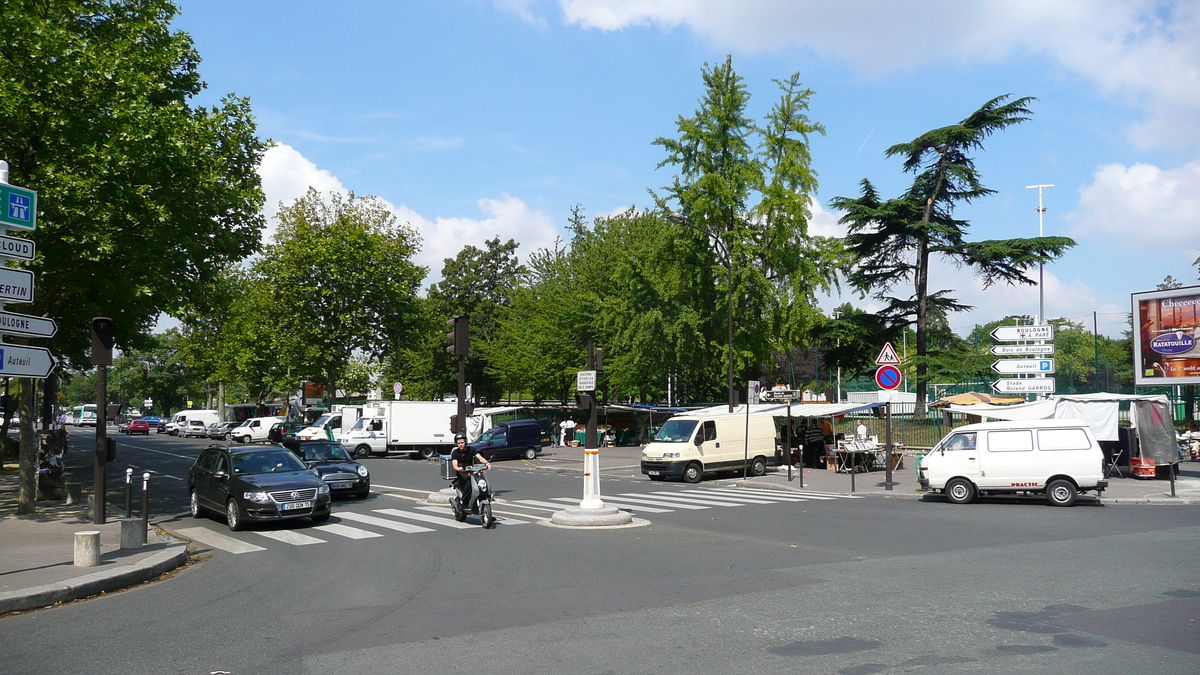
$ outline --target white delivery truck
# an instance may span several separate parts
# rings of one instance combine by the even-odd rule
[[[943,492],[950,502],[964,504],[973,501],[977,495],[1020,492],[1045,495],[1052,505],[1069,507],[1075,503],[1077,494],[1093,490],[1100,494],[1106,487],[1103,453],[1090,427],[1079,419],[1047,419],[981,423],[957,427],[938,443],[920,462],[918,480],[923,489]]]
[[[301,440],[340,440],[345,430],[350,428],[362,415],[363,406],[338,404],[331,407],[331,411],[322,415],[309,426],[296,433],[296,439]]]
[[[360,458],[366,458],[373,454],[408,453],[415,457],[428,459],[436,454],[448,454],[455,447],[451,430],[451,417],[457,413],[457,401],[383,401],[370,403],[363,407],[362,417],[342,433],[341,442],[351,453]]]
[[[663,480],[670,476],[677,476],[689,483],[698,483],[706,472],[741,470],[748,463],[749,475],[760,476],[766,472],[767,462],[775,454],[776,425],[773,416],[766,414],[725,413],[697,412],[675,415],[665,422],[653,439],[644,449],[641,456],[641,471],[652,480]]]
[[[168,434],[175,436],[184,434],[189,422],[193,420],[197,420],[203,422],[205,428],[219,421],[219,413],[215,410],[184,410],[173,414],[165,429]]]

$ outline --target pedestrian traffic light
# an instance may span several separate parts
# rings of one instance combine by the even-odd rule
[[[450,416],[450,429],[451,433],[455,434],[459,433],[458,415],[457,414]]]
[[[116,458],[116,441],[112,438],[105,438],[106,456],[106,462],[115,462]]]
[[[446,348],[448,352],[456,356],[467,357],[469,350],[469,321],[467,316],[457,316],[447,321],[447,324],[453,328],[452,332],[446,334],[446,338],[452,342],[452,345]]]
[[[115,342],[115,327],[113,319],[106,317],[94,317],[92,321],[92,341],[91,360],[93,365],[112,365],[112,348]]]
[[[577,406],[582,409],[590,409],[594,404],[595,400],[594,395],[590,392],[577,392],[575,395]]]

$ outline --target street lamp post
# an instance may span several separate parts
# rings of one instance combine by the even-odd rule
[[[1038,189],[1039,203],[1037,210],[1039,214],[1039,238],[1044,236],[1043,220],[1044,212],[1048,209],[1043,204],[1043,189],[1055,187],[1053,184],[1041,184],[1037,185],[1026,186],[1026,189]],[[1039,304],[1038,325],[1045,323],[1044,300],[1044,263],[1039,262]]]
[[[736,406],[733,365],[733,259],[727,242],[717,234],[710,232],[691,223],[686,217],[679,213],[671,213],[666,217],[671,222],[685,226],[702,233],[716,244],[717,251],[727,269],[728,280],[727,287],[727,380],[728,408],[729,412],[733,412]]]

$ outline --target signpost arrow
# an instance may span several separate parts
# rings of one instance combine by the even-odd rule
[[[0,344],[0,376],[46,378],[56,365],[56,360],[47,348],[22,346],[7,344]]]
[[[1052,324],[1044,325],[1022,326],[998,326],[991,333],[991,337],[998,341],[1018,341],[1053,340],[1055,331]]]
[[[1055,378],[1025,378],[1023,379],[1003,379],[993,382],[992,387],[997,393],[1011,393],[1018,394],[1033,393],[1050,394],[1055,392]]]
[[[1001,374],[1051,374],[1056,372],[1055,359],[1049,358],[1047,359],[1022,359],[996,360],[991,366],[992,370]]]
[[[36,244],[31,240],[0,234],[0,258],[30,261],[34,260],[36,252]]]
[[[1051,344],[1024,344],[1020,345],[998,345],[991,347],[991,354],[999,356],[1035,355],[1052,354],[1055,352],[1055,347]]]
[[[57,325],[53,319],[15,313],[0,311],[0,333],[36,337],[53,337],[57,331]]]
[[[0,267],[0,302],[11,303],[27,303],[33,301],[34,281],[33,271]]]

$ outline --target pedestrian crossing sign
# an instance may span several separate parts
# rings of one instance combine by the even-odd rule
[[[901,361],[898,357],[896,352],[890,342],[887,342],[876,359],[876,365],[900,365]]]

